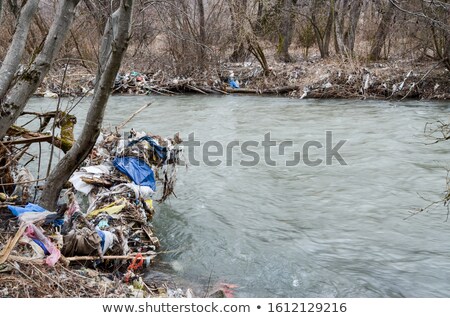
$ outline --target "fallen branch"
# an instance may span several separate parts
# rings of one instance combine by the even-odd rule
[[[285,87],[281,87],[268,89],[259,90],[261,89],[250,89],[246,88],[232,89],[227,90],[228,93],[251,94],[256,94],[263,95],[268,94],[266,95],[277,94],[275,95],[282,94],[286,94],[299,89],[299,86],[283,86]]]
[[[122,122],[122,123],[117,126],[117,129],[120,130],[128,123],[138,114],[150,106],[153,103],[148,103],[140,108],[135,112],[126,120]]]
[[[148,256],[152,257],[152,258],[156,257],[158,253],[154,252],[148,252],[144,253],[135,253],[127,255],[114,256],[110,255],[101,257],[99,256],[79,256],[69,257],[65,259],[69,262],[76,261],[88,261],[99,260],[103,259],[104,260],[130,260],[135,258],[139,254],[145,257]]]
[[[8,141],[4,141],[3,144],[8,145],[28,144],[30,144],[40,142],[50,142],[52,141],[52,137],[51,135],[47,135],[45,136],[41,136],[29,138],[25,138],[16,140]]]

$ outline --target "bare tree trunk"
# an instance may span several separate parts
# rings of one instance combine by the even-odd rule
[[[359,20],[361,12],[363,1],[361,0],[355,0],[351,1],[347,0],[339,0],[336,2],[335,23],[335,46],[337,54],[341,54],[345,56],[351,56],[353,53],[357,27]]]
[[[116,25],[112,26],[113,32],[105,31],[105,35],[111,35],[113,33],[113,42],[106,40],[102,43],[111,43],[109,51],[110,53],[103,72],[97,80],[97,86],[85,122],[81,135],[67,154],[59,161],[57,165],[52,171],[48,178],[41,196],[40,203],[42,206],[50,210],[54,210],[61,191],[64,185],[75,170],[86,158],[95,144],[100,132],[106,106],[118,71],[129,42],[131,27],[131,23],[134,0],[122,0],[119,8],[115,14],[117,16]]]
[[[445,58],[444,63],[445,67],[450,71],[450,32],[445,32],[445,40],[444,57]]]
[[[31,23],[33,19],[32,19],[35,13],[38,8],[39,0],[28,0],[22,9],[20,15],[13,38],[0,70],[0,100],[3,99],[12,81],[17,70],[24,52]]]
[[[230,0],[230,8],[232,24],[232,29],[231,31],[233,35],[234,48],[232,53],[230,57],[230,61],[235,62],[240,62],[245,61],[248,55],[247,50],[245,46],[247,34],[249,30],[245,30],[248,24],[243,20],[247,19],[246,13],[247,11],[247,0]]]
[[[310,10],[311,19],[310,20],[313,27],[320,53],[322,58],[329,57],[329,46],[331,38],[333,26],[335,9],[335,0],[330,0],[329,15],[328,13],[327,22],[325,28],[322,33],[319,26],[319,22],[317,18],[317,13],[320,8],[320,4],[318,0],[313,0]]]
[[[289,47],[292,41],[293,25],[294,16],[293,15],[293,0],[281,0],[282,4],[281,25],[279,37],[279,43],[277,51],[277,59],[283,62],[289,63],[293,61],[293,60],[289,53]]]
[[[3,14],[3,0],[0,0],[0,23],[1,25]]]
[[[361,13],[363,5],[363,0],[355,0],[351,3],[350,16],[348,28],[344,36],[345,45],[346,45],[349,52],[353,52],[354,50],[354,44],[355,44],[357,28]]]
[[[18,0],[8,0],[8,4],[11,11],[16,19],[19,15],[20,9],[20,4],[19,6]]]
[[[119,11],[116,11],[111,14],[110,18],[106,22],[105,29],[103,33],[102,42],[100,47],[98,68],[96,81],[97,85],[101,76],[104,72],[111,54],[111,49],[114,38],[115,40],[115,35],[119,31],[117,30],[119,15]]]
[[[200,63],[202,67],[202,69],[205,65],[205,56],[206,58],[205,49],[206,39],[205,18],[205,13],[203,0],[197,0],[197,3],[199,15],[199,32],[200,52]]]
[[[80,0],[61,0],[57,13],[44,43],[42,50],[27,70],[23,72],[16,83],[9,91],[4,99],[0,103],[0,140],[4,138],[8,129],[16,120],[20,115],[27,103],[33,93],[41,83],[51,67],[53,61],[63,44],[75,14],[75,9]]]
[[[390,26],[392,22],[394,15],[394,7],[390,1],[387,1],[385,12],[383,14],[379,25],[377,29],[374,42],[371,48],[371,51],[369,57],[370,60],[380,60],[381,51],[384,45],[390,30]]]
[[[336,4],[335,15],[334,28],[335,26],[335,49],[337,54],[347,55],[347,49],[344,43],[344,39],[343,30],[345,23],[345,9],[347,0],[337,0]]]

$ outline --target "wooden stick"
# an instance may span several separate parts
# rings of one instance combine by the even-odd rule
[[[0,184],[0,186],[5,186],[18,185],[29,184],[34,183],[40,181],[44,181],[48,178],[40,178],[42,179],[30,180],[32,181],[16,182],[10,183]]]
[[[9,258],[10,254],[23,234],[26,228],[25,226],[21,226],[12,239],[9,239],[2,251],[0,251],[0,264],[2,264]]]
[[[101,257],[97,256],[83,256],[67,257],[66,260],[70,262],[73,261],[79,261],[100,260],[100,259],[107,260],[126,260],[133,259],[140,253],[132,253],[134,254],[115,256],[111,255]],[[156,257],[157,253],[155,252],[148,252],[146,253],[142,253],[140,254],[144,257],[150,256],[152,257]]]
[[[99,259],[108,260],[127,260],[134,259],[139,253],[134,253],[129,255],[113,256],[114,255],[108,256],[103,256],[103,258],[96,256],[83,256],[67,257],[61,256],[60,260],[62,264],[68,266],[71,261],[82,261],[101,260]],[[11,261],[15,261],[20,263],[29,264],[44,264],[46,259],[27,257],[17,256],[13,255],[9,255],[5,260]],[[150,257],[154,258],[158,254],[155,252],[148,252],[146,253],[142,253],[142,257]],[[2,255],[2,260],[4,257]]]
[[[192,85],[188,84],[185,85],[190,89],[198,92],[205,95],[207,95],[209,94],[196,87]]]
[[[158,90],[161,91],[166,92],[171,95],[178,95],[178,93],[164,88],[163,87],[159,87]]]
[[[3,144],[8,145],[24,144],[28,144],[40,142],[49,142],[52,140],[52,136],[38,136],[40,137],[35,137],[31,138],[21,139],[10,141],[4,141]]]
[[[140,108],[135,112],[126,120],[119,125],[117,127],[118,130],[121,130],[127,123],[131,121],[134,117],[145,109],[149,107],[152,103],[148,103]]]
[[[225,95],[229,95],[229,93],[215,87],[212,87],[212,89],[216,91]]]
[[[147,88],[152,92],[153,92],[157,94],[159,94],[163,96],[171,96],[160,91],[162,89],[158,88]]]

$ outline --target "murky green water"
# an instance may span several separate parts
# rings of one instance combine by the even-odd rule
[[[233,150],[232,164],[213,167],[202,164],[180,169],[176,197],[159,207],[154,224],[164,249],[173,251],[162,256],[161,261],[183,279],[201,285],[221,281],[239,285],[236,296],[246,297],[450,297],[450,224],[445,222],[446,209],[441,208],[404,220],[412,209],[429,204],[417,194],[434,201],[445,188],[445,167],[450,161],[450,144],[425,145],[423,130],[426,122],[449,119],[450,103],[355,101],[304,101],[279,98],[182,96],[173,98],[137,97],[112,97],[104,125],[119,123],[135,110],[149,101],[155,102],[127,127],[170,136],[178,130],[184,138],[193,131],[202,144],[212,139],[225,145],[232,141],[261,141],[268,131],[275,141],[293,140],[297,151],[308,140],[325,141],[325,131],[333,131],[334,144],[341,139],[347,140],[340,152],[347,164],[343,167],[334,160],[332,165],[307,166],[302,163],[294,167],[287,167],[281,164],[273,167],[261,162],[252,168],[239,165],[241,159],[249,159],[237,149]],[[50,109],[53,101],[34,99],[31,104],[34,109]],[[324,148],[312,151],[311,159],[324,158]],[[81,122],[87,106],[83,103],[75,111]],[[292,149],[288,149],[285,156],[275,156],[279,163],[292,157]],[[202,152],[199,147],[196,151],[198,158]]]

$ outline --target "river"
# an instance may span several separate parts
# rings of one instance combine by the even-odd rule
[[[423,134],[425,123],[439,120],[449,120],[450,103],[407,101],[402,102],[327,100],[323,101],[260,97],[218,96],[180,96],[176,97],[112,97],[106,115],[105,126],[116,126],[146,102],[153,101],[152,105],[126,126],[167,136],[179,131],[184,140],[193,132],[202,145],[209,141],[218,142],[225,147],[231,142],[262,141],[267,133],[278,143],[291,140],[295,144],[282,155],[272,148],[275,167],[261,160],[252,166],[244,166],[241,161],[251,159],[235,146],[230,156],[209,158],[222,160],[221,164],[212,167],[204,162],[179,169],[176,196],[159,206],[153,225],[166,253],[161,256],[160,262],[178,277],[203,287],[218,282],[236,284],[236,297],[450,297],[450,224],[445,222],[447,210],[442,207],[407,218],[412,210],[429,205],[427,200],[437,200],[446,188],[446,167],[450,161],[450,149],[448,143],[432,144]],[[309,160],[323,159],[322,164],[315,166],[307,165],[304,160],[290,168],[284,163],[308,141],[318,141],[324,148],[311,147]],[[341,139],[344,143],[338,151],[346,165],[333,158],[330,166],[326,164],[326,131],[331,131],[333,148]],[[33,99],[30,107],[36,110],[51,110],[56,101]],[[74,111],[81,123],[87,110],[87,103],[83,101]],[[202,147],[194,147],[197,159],[201,158]],[[261,146],[252,149],[263,155]]]

